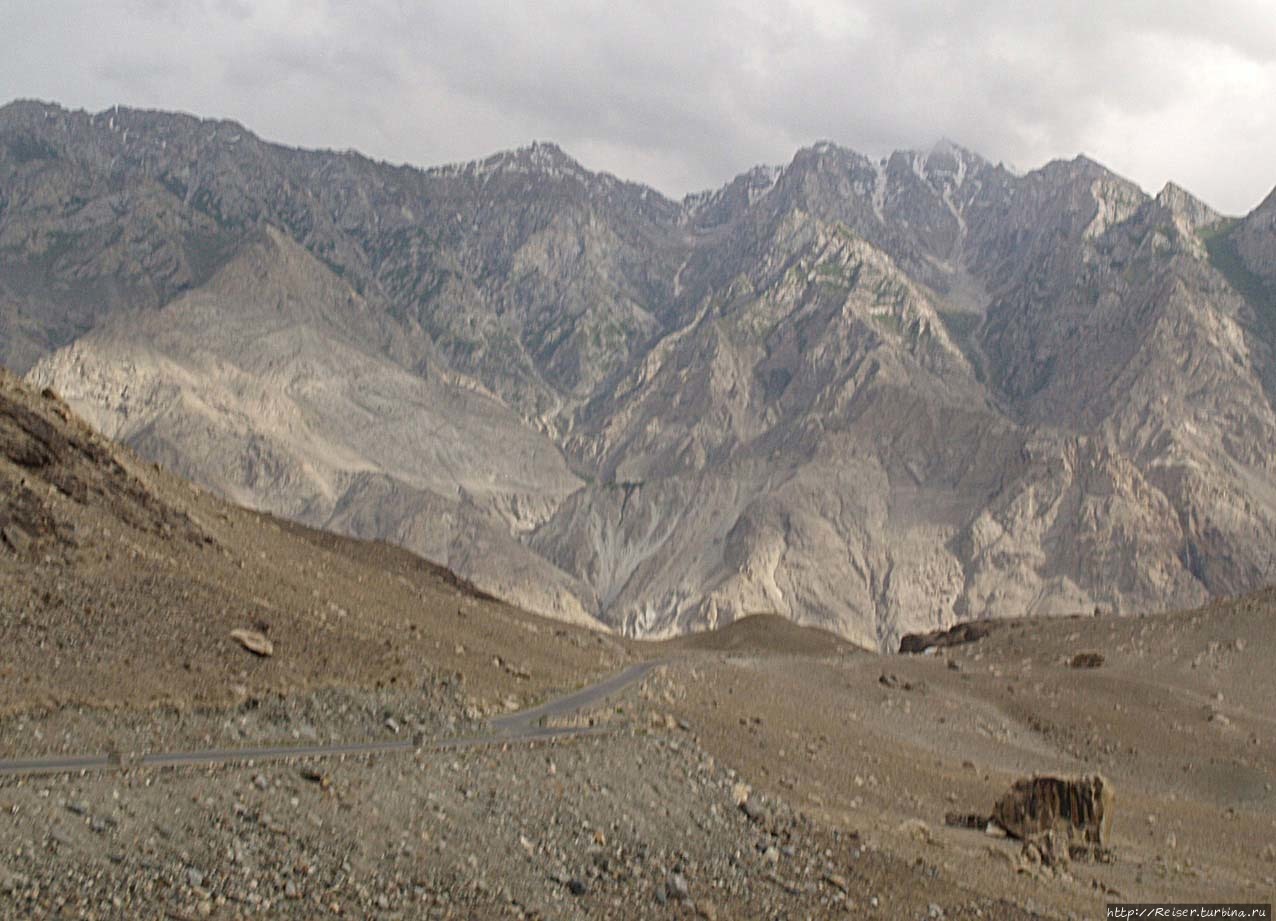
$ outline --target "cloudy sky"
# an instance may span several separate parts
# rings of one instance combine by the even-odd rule
[[[1084,152],[1154,191],[1171,177],[1225,212],[1245,213],[1276,185],[1276,19],[1271,0],[1068,0],[644,0],[501,2],[497,0],[358,0],[0,0],[0,101],[29,96],[96,111],[117,103],[234,118],[268,139],[309,146],[356,148],[375,157],[424,165],[477,157],[535,139],[555,140],[588,166],[649,183],[672,195],[719,184],[755,163],[785,163],[797,148],[824,138],[871,154],[925,146],[944,136],[1020,169]]]

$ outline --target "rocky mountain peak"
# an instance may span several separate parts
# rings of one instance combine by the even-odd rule
[[[920,164],[921,172],[934,183],[958,188],[962,185],[968,173],[987,163],[983,159],[946,140],[939,140],[924,156]]]
[[[1257,216],[1269,221],[1271,226],[1276,226],[1276,188],[1275,187],[1252,213],[1251,211],[1251,217]]]
[[[326,151],[299,151],[263,142],[232,123],[118,109],[92,115],[22,102],[0,111],[0,355],[131,446],[238,500],[332,529],[402,542],[500,594],[539,610],[632,633],[663,634],[724,624],[749,612],[772,611],[886,648],[904,631],[940,627],[959,617],[1188,604],[1276,576],[1276,494],[1254,445],[1276,439],[1259,285],[1274,237],[1263,206],[1234,230],[1235,251],[1251,273],[1221,276],[1209,259],[1184,259],[1163,217],[1185,225],[1189,241],[1214,213],[1174,186],[1152,201],[1138,187],[1084,156],[1016,175],[949,141],[876,160],[826,141],[801,149],[784,168],[754,167],[720,188],[672,202],[649,188],[590,171],[556,145],[541,142],[468,163],[422,170]]]
[[[508,176],[521,174],[532,177],[554,180],[567,179],[587,183],[598,177],[553,142],[534,141],[528,145],[511,150],[496,153],[485,158],[434,168],[428,171],[433,175],[481,178],[502,175]]]
[[[1223,216],[1198,198],[1173,182],[1167,182],[1155,198],[1157,205],[1165,209],[1175,217],[1182,220],[1188,228],[1194,230],[1211,225],[1221,220]]]

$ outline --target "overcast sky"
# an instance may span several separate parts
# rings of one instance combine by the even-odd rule
[[[538,139],[557,141],[587,166],[651,184],[672,196],[718,184],[757,163],[786,163],[797,148],[824,138],[871,154],[927,146],[942,136],[1021,169],[1084,152],[1154,192],[1170,177],[1225,212],[1244,213],[1276,186],[1276,8],[1271,0],[1108,0],[1101,2],[1034,0],[677,0],[539,0],[535,2],[364,0],[348,3],[299,0],[0,0],[0,102],[29,96],[96,111],[117,103],[237,119],[265,138],[298,145],[358,149],[374,157],[426,165],[473,158]]]

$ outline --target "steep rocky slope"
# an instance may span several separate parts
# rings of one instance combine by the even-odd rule
[[[0,369],[0,646],[0,717],[43,710],[73,714],[78,709],[236,707],[249,697],[379,688],[422,693],[421,705],[433,699],[440,720],[466,703],[448,692],[449,676],[469,664],[470,706],[494,708],[504,695],[539,695],[620,663],[624,652],[608,638],[524,613],[494,600],[431,563],[383,543],[366,544],[300,526],[228,504],[121,448],[84,423],[52,392],[40,394]],[[261,660],[238,646],[230,631],[247,628],[262,632],[273,642],[273,656]],[[7,752],[34,740],[5,730]],[[518,666],[521,678],[491,663],[495,659]],[[134,729],[144,734],[160,726],[143,720]],[[70,734],[58,744],[77,744]]]
[[[1017,175],[951,143],[876,160],[824,143],[682,202],[586,169],[546,143],[475,162],[425,171],[265,144],[235,124],[120,108],[95,115],[18,102],[0,111],[0,321],[5,361],[58,391],[114,437],[235,499],[337,530],[398,541],[531,608],[640,635],[667,635],[767,610],[833,629],[864,644],[891,646],[903,632],[968,617],[1178,606],[1264,584],[1276,575],[1272,327],[1268,308],[1272,198],[1241,223],[1224,220],[1176,185],[1152,197],[1085,157]]]

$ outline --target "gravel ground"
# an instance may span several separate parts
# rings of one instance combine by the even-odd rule
[[[0,782],[0,838],[7,842],[0,877],[0,913],[13,918],[261,917],[512,918],[822,917],[1033,917],[1011,907],[961,892],[922,864],[908,867],[863,843],[856,834],[821,828],[776,800],[746,792],[739,778],[709,757],[685,734],[630,729],[605,737],[536,745],[323,762],[121,773]]]

